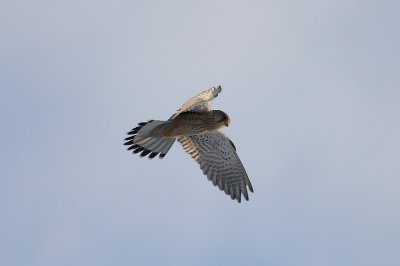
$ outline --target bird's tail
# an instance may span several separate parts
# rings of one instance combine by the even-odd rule
[[[130,135],[126,139],[124,145],[129,145],[128,150],[133,150],[133,153],[137,153],[141,152],[140,156],[143,157],[149,154],[149,159],[156,157],[159,153],[159,158],[163,158],[167,153],[177,138],[164,137],[163,133],[170,123],[169,121],[150,120],[148,121],[139,123],[137,127],[134,128],[126,134]]]

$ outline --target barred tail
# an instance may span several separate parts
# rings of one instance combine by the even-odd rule
[[[149,121],[140,123],[128,133],[129,137],[125,138],[126,143],[125,141],[124,145],[129,145],[128,150],[133,150],[133,153],[137,153],[141,152],[140,156],[143,157],[149,155],[149,160],[155,157],[159,154],[160,159],[164,157],[174,143],[176,138],[161,137],[161,133],[163,130],[169,123],[168,121],[150,120]]]

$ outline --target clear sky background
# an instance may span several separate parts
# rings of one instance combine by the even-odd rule
[[[318,1],[76,1],[16,1],[0,1],[0,156],[0,264],[9,266],[112,265],[275,265],[400,265],[400,52],[399,1],[324,0]],[[221,85],[223,90],[212,106],[227,112],[231,118],[231,126],[223,130],[234,142],[255,188],[249,202],[236,203],[209,182],[189,155],[176,143],[165,158],[149,160],[130,154],[122,144],[125,133],[139,122],[151,119],[166,119],[189,98],[214,85]]]

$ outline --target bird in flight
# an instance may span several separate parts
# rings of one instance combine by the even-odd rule
[[[222,89],[220,85],[209,89],[200,93],[183,104],[181,108],[166,121],[156,120],[150,120],[140,123],[129,132],[124,144],[128,146],[128,150],[132,150],[135,154],[140,153],[141,158],[147,156],[151,159],[159,155],[159,158],[163,158],[177,139],[180,142],[186,152],[198,163],[203,172],[212,183],[231,197],[231,199],[241,202],[241,194],[247,200],[249,199],[247,188],[253,193],[253,189],[250,180],[236,152],[235,144],[224,134],[219,129],[230,124],[230,118],[225,112],[211,109],[211,101],[218,96]]]

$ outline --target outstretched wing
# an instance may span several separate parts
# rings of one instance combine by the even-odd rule
[[[252,186],[245,170],[236,152],[235,147],[229,138],[219,131],[214,131],[206,134],[179,137],[178,140],[182,145],[186,152],[190,154],[194,160],[198,162],[205,175],[207,175],[208,180],[212,181],[214,186],[218,186],[220,190],[224,191],[228,195],[240,202],[242,193],[246,200],[248,200],[248,196],[247,187],[252,193],[253,191]]]
[[[206,112],[211,111],[211,107],[210,104],[211,100],[218,96],[222,89],[221,86],[216,86],[218,87],[213,87],[207,90],[202,92],[189,100],[185,103],[182,106],[170,119],[172,119],[179,115],[180,113],[189,111],[198,112]]]

